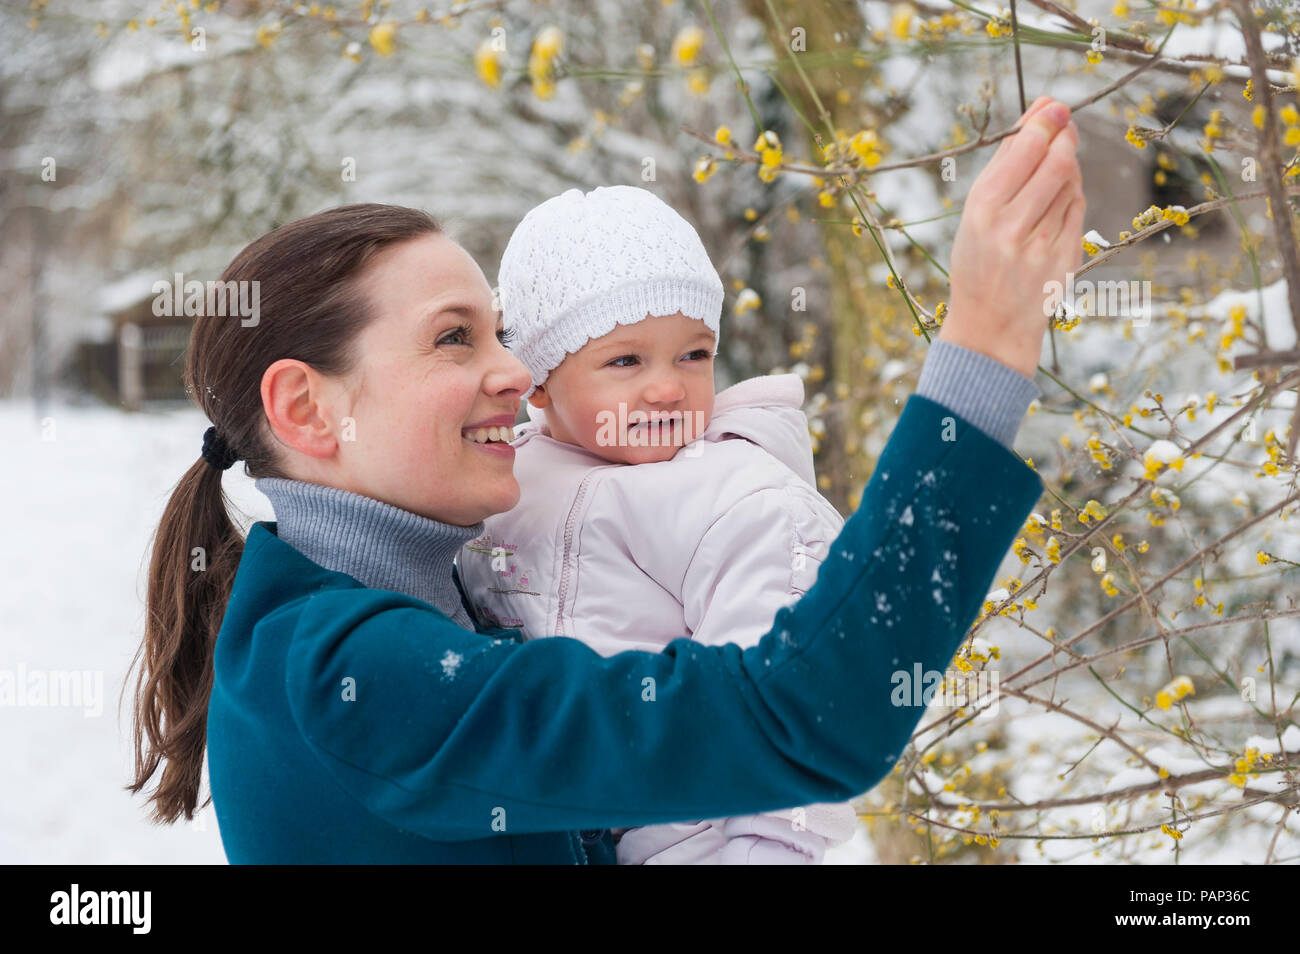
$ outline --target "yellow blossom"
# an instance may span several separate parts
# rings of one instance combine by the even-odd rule
[[[1168,710],[1174,702],[1178,701],[1190,694],[1195,695],[1194,685],[1191,679],[1185,675],[1176,677],[1158,692],[1156,698],[1156,705],[1163,710]]]
[[[1099,502],[1094,499],[1090,499],[1085,506],[1078,518],[1080,522],[1086,524],[1093,520],[1099,520],[1104,519],[1107,515],[1107,511]]]
[[[558,27],[552,25],[544,28],[535,37],[531,53],[541,59],[552,60],[559,56],[563,49],[564,37],[563,31]]]
[[[894,10],[891,23],[891,32],[899,39],[908,39],[911,33],[911,24],[915,11],[911,4],[904,3]]]
[[[671,49],[671,56],[679,65],[690,66],[696,62],[699,53],[705,39],[705,34],[699,27],[689,26],[681,30],[674,38]]]
[[[276,39],[282,30],[282,25],[278,20],[268,24],[263,24],[259,26],[256,32],[256,39],[259,44],[267,49],[271,49]]]
[[[986,24],[986,30],[992,37],[1007,36],[1012,36],[1013,32],[1011,24],[1008,17],[1003,16],[999,16],[990,19]]]
[[[716,162],[712,156],[704,156],[699,159],[695,165],[693,173],[693,177],[697,182],[704,183],[713,175],[716,170]]]
[[[855,134],[849,141],[849,145],[852,151],[865,166],[872,168],[881,161],[880,142],[874,130],[862,130]]]
[[[564,34],[558,27],[551,25],[542,29],[534,38],[529,57],[528,69],[534,95],[543,100],[552,98],[555,91],[555,61],[563,50]]]
[[[1202,129],[1209,141],[1223,137],[1224,131],[1223,123],[1225,122],[1224,112],[1220,109],[1212,110],[1210,119]]]
[[[761,299],[757,292],[749,288],[744,288],[737,297],[734,307],[734,311],[736,315],[740,315],[749,310],[756,309],[761,306]]]
[[[372,27],[369,34],[369,41],[372,47],[382,56],[390,56],[395,50],[396,24],[391,22],[381,22]]]
[[[502,73],[501,66],[502,58],[501,51],[496,48],[496,44],[490,39],[486,39],[475,49],[474,60],[477,75],[484,83],[493,88],[497,88],[500,83]]]

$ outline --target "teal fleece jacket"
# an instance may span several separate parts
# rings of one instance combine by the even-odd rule
[[[614,863],[610,828],[769,811],[793,805],[847,800],[873,787],[891,770],[923,714],[923,707],[891,705],[895,672],[944,670],[976,616],[1006,552],[1043,491],[1038,475],[1006,447],[932,399],[912,394],[865,489],[807,595],[777,613],[771,631],[753,648],[701,645],[682,637],[659,653],[632,651],[604,658],[577,640],[559,637],[523,642],[517,630],[468,631],[426,602],[322,568],[279,539],[275,523],[255,523],[249,533],[215,650],[215,673],[207,723],[209,780],[223,845],[231,863],[542,863]]]

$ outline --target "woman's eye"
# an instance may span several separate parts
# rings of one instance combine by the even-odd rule
[[[471,329],[465,325],[460,325],[438,340],[437,344],[452,343],[467,344]],[[456,338],[460,338],[460,341],[452,341]]]

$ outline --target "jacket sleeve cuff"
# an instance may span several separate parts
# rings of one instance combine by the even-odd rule
[[[1029,405],[1041,393],[1032,380],[1014,369],[990,357],[962,346],[937,338],[930,345],[917,384],[916,393],[948,408],[1010,450]]]

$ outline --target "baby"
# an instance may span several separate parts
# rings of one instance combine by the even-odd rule
[[[500,263],[500,302],[514,352],[531,373],[527,421],[512,439],[521,498],[512,510],[487,518],[484,535],[468,544],[458,559],[460,578],[482,624],[521,629],[527,639],[556,635],[576,638],[606,657],[626,650],[663,651],[674,639],[752,647],[770,630],[776,613],[809,589],[844,519],[816,490],[802,379],[792,373],[753,378],[715,394],[713,368],[724,287],[693,227],[651,192],[626,185],[564,192],[530,211],[513,233]],[[851,838],[857,820],[851,805],[807,806],[752,815],[614,830],[619,864],[820,864],[826,847]],[[629,688],[629,705],[673,705],[648,684]],[[638,771],[637,752],[595,754],[625,761],[630,774]]]

